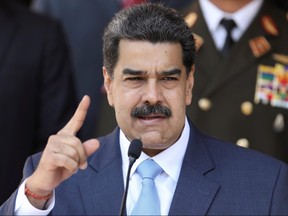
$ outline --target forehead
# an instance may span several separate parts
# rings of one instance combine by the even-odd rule
[[[119,53],[118,62],[115,69],[119,69],[128,68],[140,70],[151,71],[157,71],[170,70],[176,68],[180,69],[184,68],[183,60],[182,55],[183,57],[182,48],[180,44],[181,43],[160,42],[156,43],[152,43],[148,41],[141,41],[121,40],[119,44]]]

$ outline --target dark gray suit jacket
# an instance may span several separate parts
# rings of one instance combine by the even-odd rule
[[[286,164],[259,153],[239,147],[229,143],[223,142],[205,135],[200,132],[190,123],[191,128],[189,141],[178,182],[169,213],[171,215],[288,215],[288,168]],[[50,214],[55,215],[65,214],[70,215],[118,215],[124,188],[122,168],[122,162],[119,144],[119,128],[116,128],[110,135],[100,138],[101,148],[89,158],[88,170],[80,171],[62,184],[56,190],[56,205]],[[27,161],[24,170],[24,178],[32,174],[39,161],[40,154],[30,157]],[[15,194],[0,208],[0,214],[13,214]]]

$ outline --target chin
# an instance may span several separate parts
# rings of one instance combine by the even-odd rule
[[[165,146],[162,144],[143,144],[143,149],[149,149],[153,150],[151,149],[156,150],[163,150],[167,148],[167,146]]]
[[[163,150],[167,148],[172,144],[168,143],[167,142],[167,138],[166,140],[159,136],[151,136],[151,134],[147,135],[141,137],[141,140],[143,144],[143,148],[148,149],[154,149]]]

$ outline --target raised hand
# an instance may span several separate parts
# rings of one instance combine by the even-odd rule
[[[83,124],[90,104],[90,99],[88,96],[84,96],[73,116],[67,124],[55,135],[50,136],[47,144],[44,150],[38,166],[34,173],[26,180],[26,187],[35,194],[42,195],[46,195],[50,193],[62,182],[68,178],[80,169],[85,169],[87,166],[87,157],[96,151],[99,147],[99,141],[96,139],[89,140],[83,143],[76,137],[76,133],[79,131]],[[42,208],[45,203],[28,197],[30,202],[36,207]]]

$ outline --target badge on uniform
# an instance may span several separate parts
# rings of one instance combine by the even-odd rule
[[[274,53],[272,56],[273,59],[278,62],[283,64],[288,65],[288,55],[278,54],[279,53]]]
[[[203,44],[204,43],[204,39],[200,36],[194,33],[193,34],[195,41],[196,51],[198,51]]]
[[[259,65],[258,67],[258,71],[256,85],[254,101],[256,103],[269,104],[274,107],[276,107],[288,109],[288,65],[284,65],[277,62],[273,68],[273,66]]]
[[[273,19],[269,16],[263,16],[261,19],[262,25],[266,33],[273,36],[278,36],[279,34],[278,28],[277,27]]]
[[[195,23],[197,19],[198,18],[196,13],[194,12],[193,12],[189,13],[189,14],[185,16],[185,21],[190,29],[191,28],[192,28]],[[193,35],[195,39],[196,52],[197,51],[198,51],[201,46],[203,45],[204,41],[202,37],[194,33],[193,34]]]
[[[259,36],[249,40],[249,44],[253,54],[256,58],[262,56],[271,50],[271,46],[268,40],[263,36]],[[279,35],[279,31],[272,17],[266,15],[266,16],[261,17],[261,23],[263,28],[267,35],[267,36],[271,36],[276,37]]]
[[[258,37],[254,38],[250,40],[249,39],[249,44],[252,51],[253,55],[257,58],[265,54],[272,49],[270,44],[265,37],[261,36]]]
[[[197,19],[197,14],[194,12],[193,12],[189,13],[189,14],[185,16],[185,21],[190,29],[195,23]]]

